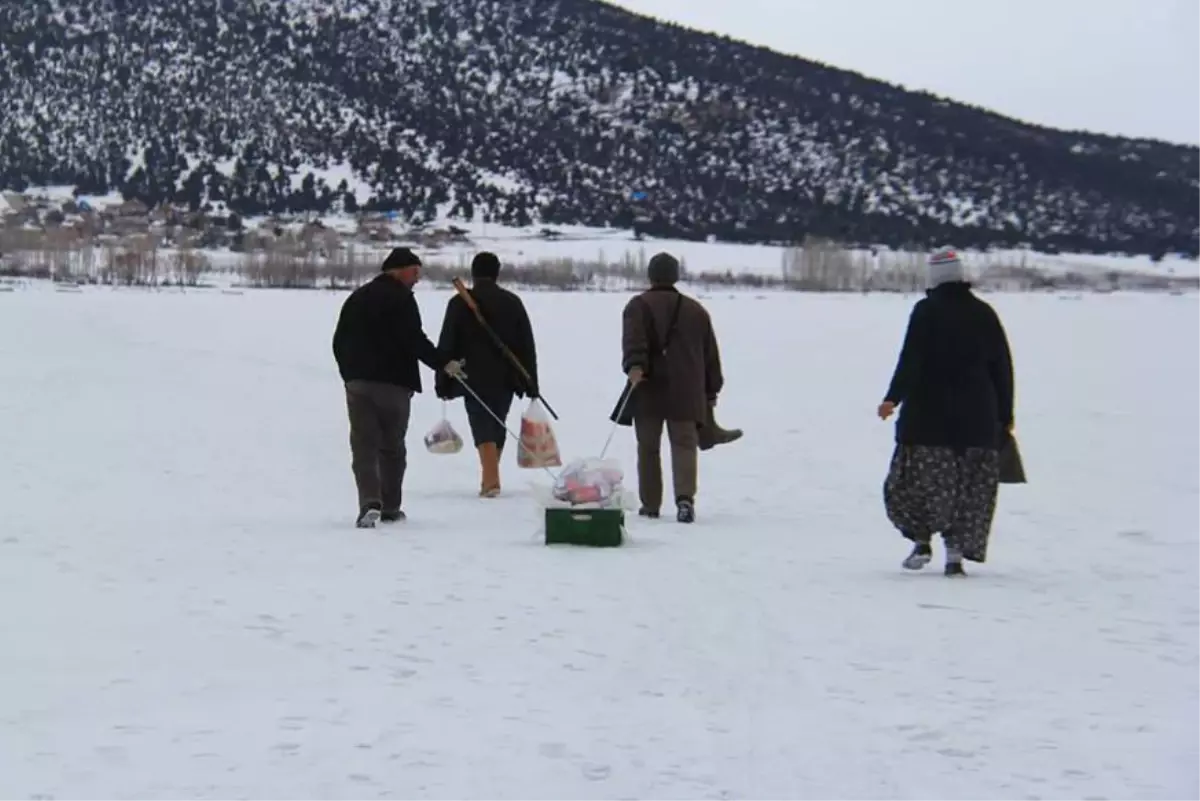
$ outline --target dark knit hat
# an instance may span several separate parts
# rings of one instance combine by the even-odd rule
[[[497,279],[501,265],[499,258],[493,252],[480,252],[473,259],[471,265],[471,274],[473,278]]]
[[[668,253],[660,252],[650,259],[647,270],[647,274],[651,285],[660,286],[672,286],[680,279],[680,263],[678,259]]]
[[[411,249],[402,247],[393,249],[384,260],[381,267],[381,271],[385,271],[413,266],[421,266],[421,261]]]

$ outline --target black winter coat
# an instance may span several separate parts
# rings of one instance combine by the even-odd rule
[[[486,398],[512,393],[520,396],[539,397],[536,347],[530,319],[520,298],[493,280],[476,278],[470,292],[486,321],[504,344],[510,349],[533,379],[531,387],[491,338],[461,296],[456,294],[448,302],[438,343],[438,349],[453,359],[465,359],[466,381],[475,392]],[[460,397],[465,394],[461,384],[450,376],[439,374],[436,379],[435,389],[439,398],[448,399]]]
[[[333,352],[343,381],[360,380],[375,381],[402,386],[414,392],[421,392],[422,387],[418,361],[440,372],[450,359],[441,354],[424,333],[419,307],[411,288],[385,274],[380,275],[352,292],[343,304],[333,337]]]
[[[993,308],[970,291],[970,285],[964,282],[946,283],[932,290],[913,308],[898,363],[885,399],[900,406],[896,428],[896,442],[907,445],[999,448],[1002,435],[1013,422],[1014,381],[1011,355],[1003,325]]]

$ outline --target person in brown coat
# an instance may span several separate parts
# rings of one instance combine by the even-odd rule
[[[642,516],[658,518],[663,496],[663,484],[660,448],[664,426],[670,443],[677,521],[684,523],[694,522],[700,427],[711,419],[711,410],[724,384],[718,345],[709,314],[699,302],[678,292],[675,287],[680,271],[679,261],[668,253],[659,253],[650,260],[647,270],[651,288],[633,298],[623,310],[623,368],[630,383],[637,388],[633,420],[638,449],[637,463]]]

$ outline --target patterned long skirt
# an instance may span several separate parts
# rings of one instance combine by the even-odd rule
[[[888,519],[907,539],[926,542],[936,533],[942,533],[947,547],[959,550],[965,559],[982,563],[986,559],[989,537],[996,506],[999,478],[998,450],[973,447],[960,452],[952,448],[898,445],[895,449],[884,485],[884,501]]]

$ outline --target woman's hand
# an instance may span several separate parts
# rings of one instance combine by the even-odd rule
[[[895,402],[885,401],[879,405],[877,412],[880,419],[885,421],[894,413],[896,406]]]

